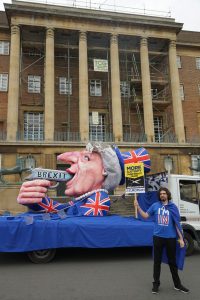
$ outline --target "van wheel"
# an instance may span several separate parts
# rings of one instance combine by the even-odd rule
[[[184,239],[186,247],[186,256],[189,256],[193,254],[194,250],[194,241],[192,237],[188,232],[184,232]]]
[[[56,249],[44,249],[46,250],[42,250],[32,251],[27,253],[28,257],[31,261],[32,262],[38,264],[43,263],[47,263],[54,259],[56,253]]]

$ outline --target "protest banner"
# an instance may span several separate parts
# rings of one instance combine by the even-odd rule
[[[137,193],[145,193],[145,187],[144,168],[144,164],[142,163],[133,163],[129,164],[126,164],[125,167],[125,171],[126,189],[125,194],[132,195],[134,194],[134,198],[137,199]],[[137,208],[135,211],[136,219],[137,217]]]

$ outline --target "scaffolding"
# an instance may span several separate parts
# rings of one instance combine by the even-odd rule
[[[109,46],[109,37],[101,34],[88,33],[88,69],[89,91],[89,105],[90,115],[89,122],[90,140],[113,141],[112,122],[112,112],[111,89],[111,80]],[[98,119],[94,120],[91,115],[97,113]],[[99,63],[103,63],[103,67],[99,69]],[[95,86],[96,83],[99,84],[99,87]],[[91,88],[93,83],[93,89]]]
[[[168,141],[175,141],[173,118],[170,118],[171,114],[171,96],[168,71],[168,60],[167,41],[160,39],[149,39],[149,66],[150,70],[151,92],[152,104],[155,129],[155,139],[157,142]],[[140,61],[140,55],[139,42],[135,36],[135,42],[126,41],[123,37],[123,48],[120,49],[121,57],[121,80],[126,80],[130,88],[130,92],[122,99],[125,107],[124,119],[125,121],[124,125],[130,130],[128,134],[131,141],[136,131],[141,137],[144,132],[143,108],[142,83]],[[162,134],[160,134],[156,135],[156,129],[158,120],[161,120],[158,126],[162,125]],[[139,129],[134,125],[134,121],[136,118]]]
[[[55,32],[55,140],[79,140],[79,52],[79,37],[78,32],[70,30],[58,29]],[[93,125],[89,116],[91,133],[96,127],[96,139],[102,137],[106,141],[113,141],[112,124],[112,115],[110,57],[110,44],[109,35],[90,32],[87,37],[88,47],[88,69],[89,109],[90,113],[95,112],[99,112],[99,124]],[[121,88],[122,113],[123,129],[123,137],[124,141],[130,141],[141,142],[146,140],[144,126],[143,106],[142,95],[142,79],[141,77],[139,39],[138,37],[133,37],[119,36],[119,60]],[[24,111],[40,112],[44,112],[44,80],[45,58],[45,32],[39,32],[35,29],[24,26],[22,29],[21,42],[20,83],[20,103],[21,117]],[[173,139],[174,126],[172,120],[169,116],[171,113],[171,101],[168,71],[168,61],[166,47],[166,41],[153,39],[152,44],[150,38],[149,49],[149,56],[153,112],[156,121],[158,116],[162,117],[162,136],[159,135],[158,141],[168,140]],[[28,83],[27,79],[30,74],[42,76],[40,93],[28,93]],[[99,72],[94,70],[94,60],[107,60],[108,68],[107,72]],[[91,82],[97,84],[99,79],[102,91],[102,95],[92,95],[90,91]],[[21,118],[20,128],[22,133],[24,124],[23,118]],[[65,86],[64,90],[60,91],[61,85]],[[93,134],[89,137],[93,140]],[[102,132],[101,136],[98,132]]]

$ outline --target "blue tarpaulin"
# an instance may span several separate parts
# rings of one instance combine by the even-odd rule
[[[102,217],[78,217],[54,214],[48,214],[45,219],[44,214],[25,213],[17,216],[0,216],[0,252],[23,252],[44,249],[70,247],[99,248],[127,247],[146,246],[152,246],[153,222],[145,222],[138,220],[133,217],[125,217],[114,215]]]

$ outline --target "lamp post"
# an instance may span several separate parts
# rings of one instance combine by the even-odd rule
[[[189,167],[192,171],[199,172],[200,172],[200,155],[191,155],[190,153],[192,161],[192,165],[193,166]],[[195,174],[194,172],[193,175]]]
[[[29,169],[35,168],[36,164],[35,157],[34,159],[33,155],[29,154],[25,159],[25,167]]]
[[[170,176],[173,166],[173,159],[170,155],[166,155],[168,156],[164,157],[164,165],[166,172],[167,170],[168,180],[168,186],[170,189]]]

